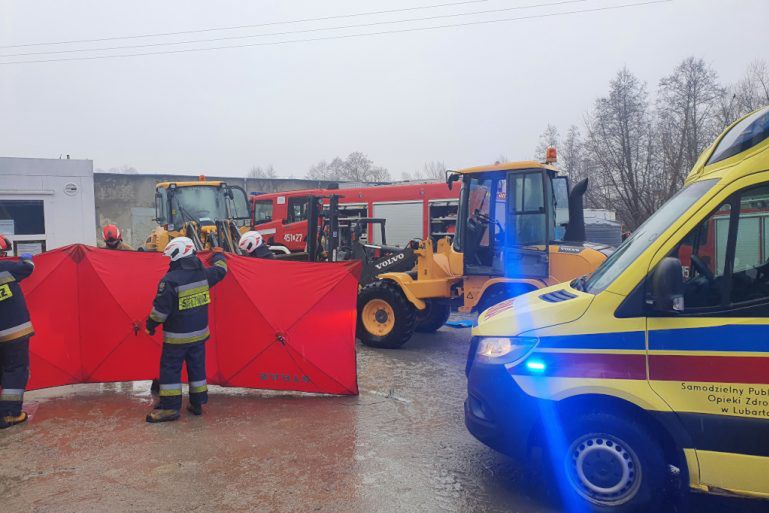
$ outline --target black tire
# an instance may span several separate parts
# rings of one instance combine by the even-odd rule
[[[358,292],[357,336],[363,344],[372,347],[394,349],[401,348],[411,337],[415,327],[415,316],[416,308],[408,301],[403,293],[395,283],[385,280],[379,280],[365,286]],[[373,310],[381,317],[377,322],[382,321],[381,325],[385,326],[392,321],[392,327],[387,332],[382,331],[375,333],[368,330],[363,317]],[[372,301],[378,301],[383,308],[377,309],[373,306]],[[385,304],[389,306],[390,312],[386,311]],[[390,319],[391,312],[394,319]]]
[[[523,294],[533,290],[533,288],[517,286],[494,286],[486,291],[476,307],[476,311],[480,313],[493,306],[503,301]]]
[[[658,511],[665,496],[667,467],[663,450],[650,434],[641,421],[632,417],[622,418],[612,414],[595,412],[580,415],[572,421],[564,420],[565,429],[563,446],[559,448],[549,447],[554,478],[559,483],[566,503],[570,504],[581,503],[583,510],[605,513],[629,513]]]
[[[420,311],[416,310],[416,320],[415,331],[423,333],[432,333],[436,331],[445,324],[449,317],[451,312],[450,303],[433,300],[427,300],[425,310]]]

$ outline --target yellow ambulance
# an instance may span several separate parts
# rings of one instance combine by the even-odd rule
[[[611,512],[655,511],[676,479],[696,491],[769,499],[769,110],[767,106],[735,122],[704,152],[688,176],[683,188],[631,235],[592,275],[504,301],[482,313],[475,328],[466,370],[468,382],[465,416],[468,431],[488,446],[515,457],[525,457],[533,447],[544,447],[562,495],[573,508]]]

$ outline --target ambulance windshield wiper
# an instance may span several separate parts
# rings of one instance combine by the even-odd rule
[[[588,276],[589,275],[583,275],[573,280],[570,284],[571,287],[577,290],[584,292],[586,291],[586,283]]]

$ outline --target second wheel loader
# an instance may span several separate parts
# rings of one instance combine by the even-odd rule
[[[250,220],[249,203],[245,192],[241,187],[229,185],[221,181],[208,181],[202,175],[198,181],[165,182],[157,184],[155,196],[156,221],[158,225],[147,238],[142,248],[145,251],[162,251],[172,238],[182,236],[190,237],[198,251],[220,247],[229,252],[240,253],[238,243],[241,233],[247,231]]]
[[[549,148],[547,162],[525,161],[476,167],[447,173],[449,187],[461,181],[460,203],[455,237],[439,239],[435,248],[431,239],[413,242],[417,266],[408,272],[385,272],[359,290],[357,336],[366,345],[384,348],[399,348],[409,340],[414,331],[432,332],[446,323],[453,306],[462,312],[480,311],[511,297],[591,273],[607,258],[612,248],[584,242],[585,234],[582,197],[587,187],[587,179],[570,188],[568,177],[557,175],[554,148]]]

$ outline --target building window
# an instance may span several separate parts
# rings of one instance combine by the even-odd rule
[[[0,200],[0,232],[11,236],[16,235],[32,235],[45,234],[44,203],[42,200]]]

